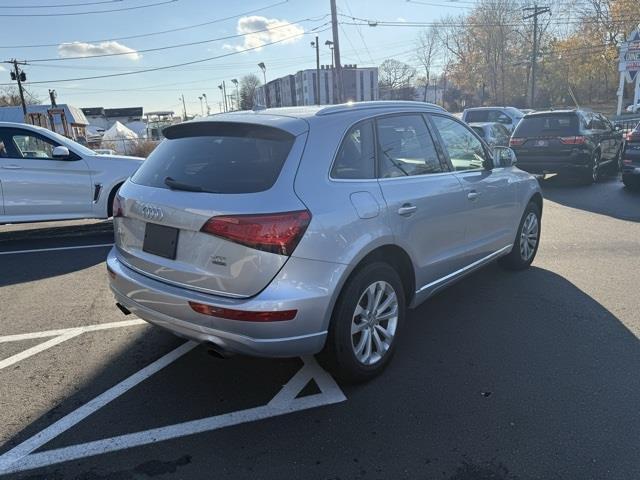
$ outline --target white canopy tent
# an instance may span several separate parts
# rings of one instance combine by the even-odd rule
[[[131,152],[136,145],[139,138],[137,134],[118,121],[116,121],[104,134],[102,138],[102,144],[103,148],[110,148],[121,154],[127,154]]]

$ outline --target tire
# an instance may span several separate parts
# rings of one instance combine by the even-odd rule
[[[344,286],[333,312],[325,348],[317,357],[321,364],[339,380],[350,383],[364,382],[380,374],[388,364],[393,356],[399,335],[402,331],[406,313],[406,300],[402,282],[396,270],[385,262],[372,262],[355,271]],[[383,304],[388,300],[391,305],[379,312],[380,316],[389,316],[389,318],[377,321],[375,316],[367,316],[370,298],[374,304],[378,291],[382,291],[378,304]],[[381,331],[385,331],[392,336],[384,335]],[[367,348],[371,357],[366,358]]]
[[[581,183],[585,185],[590,185],[599,181],[601,177],[600,164],[600,152],[594,152],[588,169],[583,173],[580,178]]]
[[[527,206],[522,216],[511,252],[507,255],[499,259],[498,262],[502,267],[508,270],[523,270],[529,267],[535,258],[540,241],[541,225],[541,214],[540,209],[536,203],[530,202]],[[520,242],[527,242],[525,236],[527,235],[526,231],[534,232],[529,223],[531,215],[535,216],[535,237],[530,237],[526,247]],[[531,240],[535,238],[535,243],[533,246]]]

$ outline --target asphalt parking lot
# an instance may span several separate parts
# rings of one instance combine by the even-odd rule
[[[494,265],[476,273],[412,311],[394,361],[382,376],[362,386],[339,385],[310,358],[271,360],[237,357],[221,361],[201,348],[118,312],[107,286],[104,261],[113,237],[109,222],[82,222],[0,227],[0,472],[9,478],[110,480],[155,478],[314,479],[388,478],[399,479],[640,479],[640,194],[630,193],[613,177],[592,187],[573,186],[554,178],[542,182],[545,196],[541,246],[533,267],[526,272],[508,273]]]

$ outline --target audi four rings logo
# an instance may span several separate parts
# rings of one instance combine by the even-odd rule
[[[141,204],[141,210],[142,214],[146,219],[151,220],[160,220],[164,217],[163,211],[159,208],[151,205],[145,204]]]

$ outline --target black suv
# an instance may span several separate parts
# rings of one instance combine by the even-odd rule
[[[556,111],[541,111],[528,114],[520,121],[510,140],[510,146],[516,153],[519,168],[534,174],[556,173],[574,175],[586,183],[597,182],[605,166],[617,172],[622,166],[622,152],[624,144],[622,132],[618,127],[614,127],[602,114],[577,110],[558,110]]]
[[[627,188],[640,189],[640,122],[633,130],[627,134],[625,145],[625,148],[623,153],[622,180]]]

